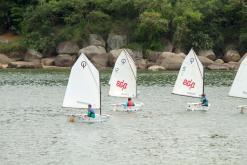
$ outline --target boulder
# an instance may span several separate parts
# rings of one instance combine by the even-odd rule
[[[77,43],[70,41],[64,41],[66,42],[62,42],[58,44],[57,49],[57,53],[60,54],[77,54],[79,50],[79,45],[78,47]]]
[[[146,54],[149,61],[156,63],[157,60],[162,53],[163,52],[160,52],[148,50],[147,52],[146,50]]]
[[[16,61],[8,57],[4,54],[0,54],[0,63],[3,64],[9,64],[11,62]]]
[[[119,35],[113,34],[109,34],[107,41],[108,50],[118,49],[126,45],[127,45],[127,36],[125,35]]]
[[[42,65],[49,66],[53,66],[54,64],[55,58],[43,58],[41,61]]]
[[[234,62],[238,62],[239,61],[241,57],[239,53],[235,50],[228,50],[225,54],[223,58],[224,61],[226,62],[230,62],[230,61]]]
[[[7,57],[8,55],[8,57],[16,60],[16,61],[20,61],[24,60],[25,54],[27,52],[23,51],[15,51],[8,53]]]
[[[208,66],[207,65],[207,69],[212,70],[230,70],[229,66],[228,65],[224,63],[225,64],[212,63],[214,64],[212,64]]]
[[[198,56],[198,58],[203,65],[203,66],[207,66],[213,64],[214,62],[206,57],[204,56]]]
[[[182,56],[174,53],[168,52],[163,52],[157,60],[157,64],[158,64],[163,67],[167,69],[168,70],[179,70],[184,59]]]
[[[79,50],[79,54],[84,53],[90,60],[93,56],[98,55],[105,54],[106,52],[105,48],[100,46],[91,45],[89,46]]]
[[[223,64],[225,62],[221,59],[218,59],[214,61],[214,63],[219,64]]]
[[[0,69],[4,69],[7,68],[8,64],[1,64],[0,62]]]
[[[153,66],[148,67],[148,70],[152,71],[156,71],[165,70],[165,68],[161,66],[157,65],[153,65]]]
[[[94,34],[89,34],[89,45],[93,45],[98,46],[105,47],[105,43],[106,44],[104,40],[100,35]]]
[[[42,68],[42,65],[40,63],[34,62],[19,61],[14,61],[16,62],[12,62],[8,64],[8,68],[26,68],[30,69],[28,68],[32,69],[30,68],[34,69],[38,68]]]
[[[99,69],[103,69],[107,67],[108,63],[108,56],[110,56],[106,53],[102,54],[95,55],[94,58],[93,56],[91,60],[94,65]]]
[[[25,53],[24,57],[24,61],[31,62],[35,62],[40,63],[41,59],[43,56],[42,54],[34,50],[30,49]]]
[[[156,63],[161,64],[163,60],[164,59],[168,57],[175,57],[175,53],[169,52],[162,52],[159,56],[157,60],[156,59]],[[176,55],[176,57],[177,57],[177,56]]]
[[[147,67],[147,60],[145,59],[140,59],[136,60],[136,65],[138,69],[146,69]]]
[[[224,65],[230,66],[229,67],[229,69],[233,70],[237,70],[239,68],[240,64],[239,62],[229,62]]]
[[[129,51],[128,52],[131,56],[133,59],[133,60],[142,59],[143,59],[143,54],[141,50],[134,50],[128,49]]]
[[[199,52],[199,56],[205,57],[211,60],[215,60],[216,58],[216,56],[214,52],[212,51],[214,50],[200,50]]]
[[[57,56],[56,57],[54,61],[55,66],[64,67],[68,67],[72,66],[73,62],[73,57],[67,54],[61,54]]]

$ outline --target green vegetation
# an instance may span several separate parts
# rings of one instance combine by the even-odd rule
[[[217,52],[222,52],[227,44],[232,44],[241,51],[247,51],[247,2],[243,0],[7,0],[0,0],[0,33],[11,31],[20,34],[24,37],[22,44],[26,47],[30,47],[43,52],[47,51],[52,48],[59,42],[65,40],[72,40],[80,43],[87,38],[88,33],[98,33],[106,39],[109,33],[121,33],[128,35],[129,45],[140,48],[155,50],[162,50],[165,44],[168,39],[176,48],[188,50],[192,47],[196,49],[213,49]]]

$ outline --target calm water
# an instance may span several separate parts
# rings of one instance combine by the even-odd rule
[[[153,164],[190,165],[218,164],[223,165],[242,165],[247,163],[247,115],[238,113],[235,107],[240,104],[246,104],[246,100],[227,97],[229,87],[235,74],[234,72],[207,72],[206,85],[205,89],[212,107],[209,112],[185,112],[186,103],[199,100],[193,98],[183,97],[171,94],[173,84],[176,78],[177,72],[138,73],[138,88],[141,94],[137,100],[145,103],[144,110],[134,113],[111,112],[109,104],[123,100],[106,96],[109,88],[107,82],[111,73],[106,71],[101,74],[103,88],[103,113],[112,115],[108,122],[92,124],[74,123],[67,122],[67,118],[64,114],[71,112],[79,112],[79,110],[61,108],[63,98],[68,78],[69,71],[59,70],[55,71],[47,70],[0,70],[0,164],[7,165],[59,164],[78,165],[149,165]]]

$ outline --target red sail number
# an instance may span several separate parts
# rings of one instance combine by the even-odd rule
[[[120,88],[122,88],[122,90],[126,89],[128,85],[128,84],[123,81],[125,80],[121,81],[117,81],[117,82],[116,86]]]
[[[188,89],[194,88],[195,87],[195,83],[192,79],[190,80],[184,79],[183,84],[184,85],[188,87],[190,88]]]

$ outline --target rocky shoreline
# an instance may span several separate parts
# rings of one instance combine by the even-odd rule
[[[106,43],[101,36],[94,34],[90,34],[87,42],[82,48],[76,43],[72,41],[67,41],[59,43],[54,54],[46,55],[40,53],[34,50],[30,49],[24,52],[13,52],[6,54],[0,52],[0,69],[9,68],[30,68],[34,69],[39,68],[58,68],[71,67],[77,58],[80,53],[84,53],[92,62],[99,69],[103,69],[113,67],[116,60],[122,50],[122,47],[127,44],[126,36],[122,35],[109,35]],[[149,70],[153,71],[166,70],[179,70],[182,63],[186,55],[184,52],[171,52],[167,51],[163,52],[147,51],[146,54],[147,58],[144,58],[142,51],[130,49],[126,49],[132,57],[136,63],[138,69]],[[228,49],[224,55],[222,59],[217,59],[215,53],[211,50],[202,50],[197,53],[199,59],[205,67],[206,69],[213,70],[237,70],[242,60],[247,56],[247,52],[241,56],[237,50],[232,49]]]

